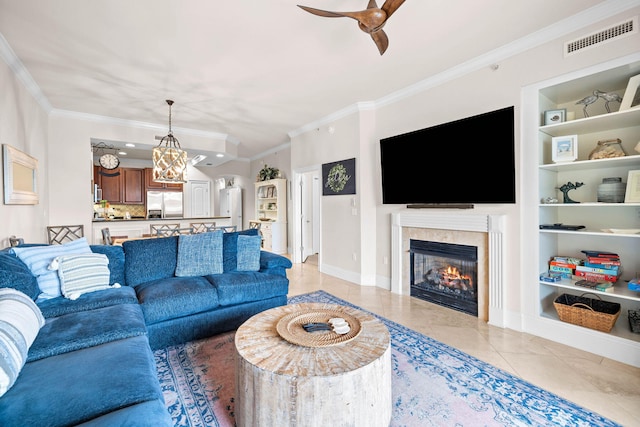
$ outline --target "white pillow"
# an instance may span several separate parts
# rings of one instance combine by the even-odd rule
[[[0,288],[0,396],[7,392],[15,382],[27,358],[28,350],[33,343],[40,329],[44,325],[45,321],[41,311],[29,296],[17,290],[10,288]]]
[[[56,297],[61,296],[61,284],[56,271],[47,269],[55,257],[66,255],[81,254],[89,254],[93,253],[85,237],[59,245],[38,246],[21,248],[15,247],[11,249],[27,266],[33,275],[37,277],[38,286],[42,292],[35,301],[39,302]]]
[[[61,292],[64,297],[73,300],[77,299],[81,294],[112,288],[109,284],[110,280],[110,272],[108,266],[109,261],[107,256],[103,254],[91,253],[92,254],[67,255],[56,257],[49,266],[49,270],[57,270],[61,285]],[[117,283],[112,287],[121,287]]]

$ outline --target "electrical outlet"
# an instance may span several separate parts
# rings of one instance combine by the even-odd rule
[[[384,256],[383,259],[383,263],[384,265],[388,265],[389,261],[388,256]]]
[[[352,255],[353,261],[357,261],[357,254],[354,252]]]

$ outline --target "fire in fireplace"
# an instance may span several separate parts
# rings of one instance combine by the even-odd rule
[[[473,315],[478,317],[477,274],[477,247],[473,246],[410,239],[410,295],[431,302]]]

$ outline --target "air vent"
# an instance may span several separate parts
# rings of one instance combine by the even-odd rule
[[[638,15],[632,18],[623,22],[604,29],[565,43],[564,56],[566,57],[574,54],[586,49],[598,46],[602,44],[638,33]]]

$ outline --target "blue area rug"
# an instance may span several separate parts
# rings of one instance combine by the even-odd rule
[[[385,323],[391,335],[393,377],[392,381],[393,411],[391,426],[619,426],[614,422],[453,348],[389,320],[371,313]],[[172,416],[176,427],[234,427],[233,419],[235,376],[234,332],[157,351],[155,355],[159,378],[168,409]],[[337,304],[362,309],[323,291],[318,291],[290,298],[288,303],[315,302]]]

